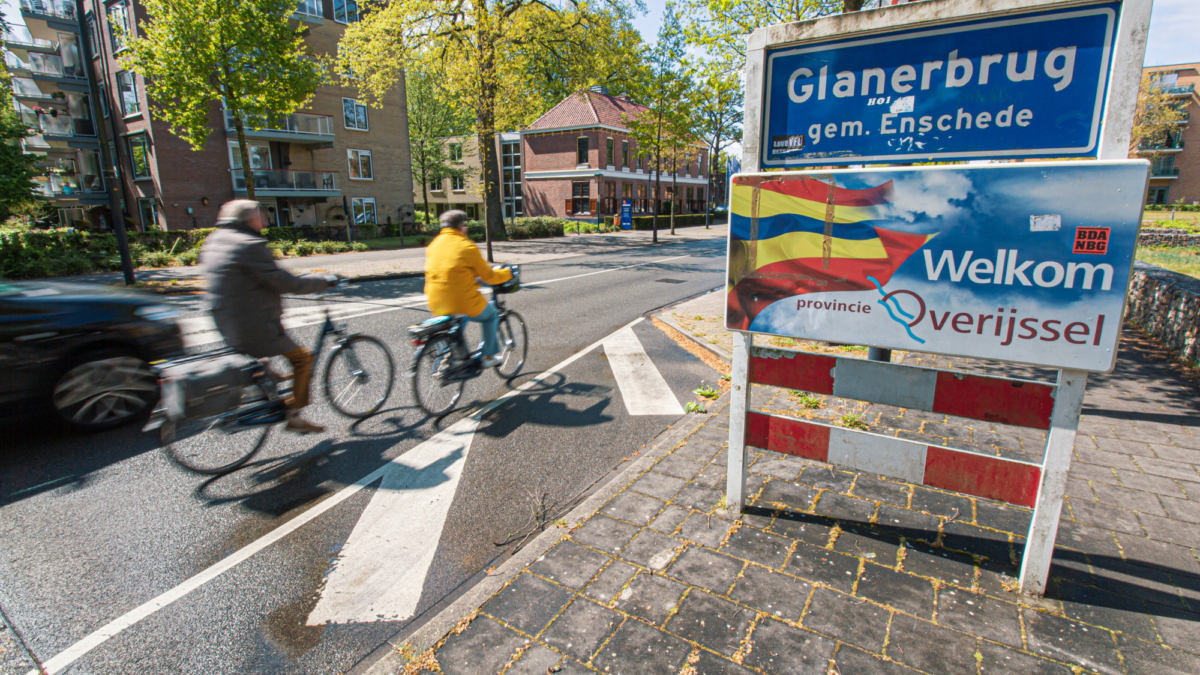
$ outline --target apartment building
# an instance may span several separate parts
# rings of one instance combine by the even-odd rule
[[[636,142],[630,135],[626,120],[635,118],[648,109],[623,96],[613,96],[603,87],[594,87],[566,98],[521,132],[524,178],[524,209],[532,216],[544,215],[580,219],[591,219],[618,214],[622,201],[629,200],[635,214],[651,213],[657,198],[660,213],[669,213],[669,202],[674,202],[676,213],[703,213],[707,202],[708,148],[699,144],[691,145],[676,162],[674,167],[664,164],[660,191],[656,193],[655,173],[651,157],[639,153]]]
[[[221,203],[249,196],[232,119],[215,103],[210,112],[212,131],[203,150],[195,151],[153,115],[142,75],[126,70],[119,59],[128,45],[121,34],[147,18],[139,0],[19,0],[30,37],[56,42],[56,61],[46,57],[24,63],[49,72],[59,68],[74,79],[54,83],[68,88],[57,107],[69,111],[75,134],[65,141],[51,134],[46,161],[63,165],[65,177],[74,169],[82,190],[110,188],[111,200],[95,199],[63,214],[64,220],[100,223],[112,208],[124,212],[128,226],[138,229],[188,229],[213,226]],[[356,222],[406,222],[413,218],[412,186],[403,82],[383,100],[381,108],[368,107],[355,90],[335,83],[321,87],[304,110],[246,122],[254,193],[270,226],[338,224],[352,216]],[[347,25],[358,20],[358,5],[350,0],[299,0],[291,20],[305,24],[308,46],[313,54],[333,54]],[[61,209],[65,195],[60,188],[71,180],[50,174],[48,195]],[[57,129],[65,118],[27,107],[43,127]],[[29,77],[40,92],[48,87],[44,73]],[[63,148],[79,151],[72,168]],[[84,103],[84,93],[99,104]],[[102,171],[87,174],[96,163]],[[17,93],[18,106],[27,100]],[[73,21],[74,33],[65,29]]]
[[[1194,128],[1189,125],[1191,113],[1200,109],[1200,101],[1197,97],[1197,86],[1200,82],[1200,62],[1147,68],[1143,69],[1155,77],[1155,85],[1177,101],[1185,117],[1179,122],[1167,141],[1153,146],[1145,145],[1138,148],[1138,154],[1151,160],[1152,166],[1150,183],[1147,195],[1147,204],[1163,206],[1180,202],[1187,204],[1200,204],[1200,127]]]
[[[464,170],[464,176],[430,180],[426,191],[417,183],[418,177],[414,176],[414,203],[420,207],[427,195],[431,218],[448,210],[464,210],[470,219],[482,219],[484,212],[483,170],[478,135],[447,137],[444,141],[444,155],[451,166]],[[507,219],[525,216],[523,205],[521,141],[519,133],[508,132],[494,135],[495,155],[501,181],[503,217]]]

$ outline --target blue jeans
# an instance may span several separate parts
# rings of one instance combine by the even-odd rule
[[[482,312],[474,317],[467,319],[472,322],[480,323],[483,338],[482,353],[483,357],[498,356],[500,352],[498,337],[499,312],[494,302],[489,301]]]

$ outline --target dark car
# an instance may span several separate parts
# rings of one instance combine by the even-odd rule
[[[11,282],[0,280],[0,414],[19,413],[35,408],[52,410],[63,422],[78,429],[91,431],[111,428],[135,420],[151,409],[158,397],[158,385],[150,364],[182,353],[181,334],[175,320],[178,312],[154,296],[101,286],[46,282]]]

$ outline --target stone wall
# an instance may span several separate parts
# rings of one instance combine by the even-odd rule
[[[1135,265],[1135,271],[1131,282],[1126,317],[1161,340],[1164,345],[1185,360],[1194,362],[1200,360],[1200,280],[1138,261]]]
[[[1161,228],[1154,229],[1144,228],[1139,232],[1139,245],[1150,246],[1191,247],[1200,247],[1200,234],[1190,234],[1171,229]]]

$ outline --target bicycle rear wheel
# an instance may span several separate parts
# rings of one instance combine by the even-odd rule
[[[430,416],[439,417],[450,411],[460,398],[465,386],[465,380],[445,380],[444,375],[451,367],[455,359],[455,343],[448,338],[437,338],[423,345],[415,358],[411,376],[413,392],[419,406]]]
[[[496,369],[498,374],[505,378],[510,379],[520,372],[526,361],[528,344],[526,324],[520,314],[514,311],[508,311],[501,317],[498,329],[498,336],[502,349],[501,357],[503,361]]]
[[[271,427],[269,423],[247,424],[252,418],[240,416],[236,411],[225,415],[193,420],[184,420],[173,424],[168,422],[163,428],[166,453],[175,463],[188,470],[205,475],[217,475],[230,472],[245,464],[263,446]]]
[[[394,380],[394,365],[390,352],[382,342],[370,336],[355,335],[336,348],[332,354],[324,373],[324,386],[326,398],[334,409],[347,417],[363,419],[379,411],[390,395]]]

